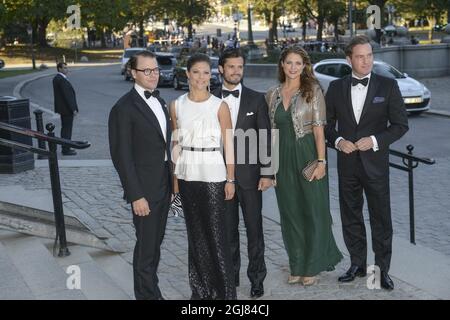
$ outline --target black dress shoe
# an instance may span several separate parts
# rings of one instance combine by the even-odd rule
[[[69,156],[76,155],[77,153],[76,151],[71,149],[72,150],[62,151],[63,156],[64,155],[65,156]]]
[[[341,282],[349,282],[353,281],[356,277],[364,277],[366,276],[366,272],[365,268],[360,267],[355,265],[352,265],[347,271],[347,272],[338,278],[338,281]]]
[[[252,285],[250,295],[253,298],[258,298],[264,295],[264,288],[262,284],[258,285]]]
[[[387,290],[393,290],[394,288],[394,284],[392,280],[389,276],[387,272],[383,272],[382,270],[381,275],[381,282],[380,280],[381,287]]]

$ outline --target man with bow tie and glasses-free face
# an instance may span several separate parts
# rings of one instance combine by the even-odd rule
[[[110,113],[108,127],[111,158],[119,176],[124,192],[124,199],[132,205],[133,221],[136,231],[137,242],[134,251],[133,261],[135,298],[139,300],[159,300],[164,299],[158,286],[157,269],[160,257],[160,248],[164,235],[172,190],[171,175],[171,169],[169,165],[171,133],[168,113],[166,104],[156,89],[159,78],[159,70],[156,57],[153,53],[146,51],[141,51],[130,59],[131,73],[135,82],[134,87],[117,101]]]
[[[352,75],[336,80],[331,83],[326,95],[327,118],[326,139],[338,149],[338,170],[340,207],[344,240],[351,257],[351,265],[347,272],[338,278],[340,282],[349,282],[366,275],[367,244],[363,213],[363,191],[366,195],[372,233],[372,242],[375,255],[375,263],[381,270],[381,286],[388,290],[394,289],[394,283],[388,274],[392,251],[392,228],[389,185],[389,146],[404,135],[408,129],[408,120],[402,97],[396,81],[373,73],[373,53],[369,38],[362,35],[352,38],[345,51],[348,61],[352,67]]]
[[[235,162],[236,193],[232,200],[227,201],[227,232],[233,259],[235,280],[236,286],[239,286],[240,256],[238,224],[239,226],[239,205],[241,206],[247,234],[248,244],[248,254],[249,262],[247,272],[248,277],[251,283],[251,289],[250,296],[256,298],[264,294],[263,282],[267,273],[264,257],[264,242],[262,224],[262,192],[268,189],[272,184],[272,176],[266,172],[270,167],[270,122],[268,114],[268,108],[263,94],[249,89],[241,83],[244,72],[244,56],[239,49],[226,49],[219,60],[219,70],[223,78],[223,86],[216,89],[213,94],[222,99],[229,105],[235,138]],[[268,156],[263,160],[264,155]]]

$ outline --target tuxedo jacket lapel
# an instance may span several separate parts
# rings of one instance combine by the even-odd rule
[[[351,89],[352,85],[351,84],[351,76],[349,76],[344,79],[343,83],[344,101],[345,104],[347,108],[347,111],[353,122],[356,127],[357,124],[352,104]]]
[[[133,87],[133,96],[134,104],[137,108],[143,115],[148,121],[151,124],[156,128],[160,135],[163,140],[164,136],[161,130],[161,127],[156,116],[150,108],[137,92]],[[168,122],[167,115],[166,116],[167,125],[169,124]]]
[[[359,121],[360,124],[364,116],[367,112],[368,108],[370,108],[371,102],[372,102],[376,92],[379,82],[378,80],[377,82],[377,75],[372,72],[367,93],[362,112],[361,111],[360,123]]]
[[[234,129],[240,128],[240,126],[242,122],[245,118],[246,117],[247,107],[250,102],[248,99],[247,88],[242,85],[241,96],[239,108],[238,115],[236,123],[236,128]]]

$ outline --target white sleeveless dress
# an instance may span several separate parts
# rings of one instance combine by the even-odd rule
[[[175,140],[178,140],[178,149],[181,152],[176,160],[175,172],[176,178],[188,181],[213,182],[221,182],[226,180],[226,168],[223,155],[221,151],[222,145],[221,129],[218,117],[218,111],[223,100],[212,95],[206,101],[200,102],[195,102],[189,99],[187,93],[176,99],[175,105],[177,120],[177,130],[173,135]],[[203,147],[207,151],[200,151]]]

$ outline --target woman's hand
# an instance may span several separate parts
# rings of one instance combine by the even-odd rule
[[[229,200],[233,199],[235,192],[235,187],[234,183],[226,182],[225,187],[225,200]]]
[[[326,174],[326,165],[323,163],[319,162],[317,166],[312,175],[310,182],[314,180],[319,180],[323,178]]]

